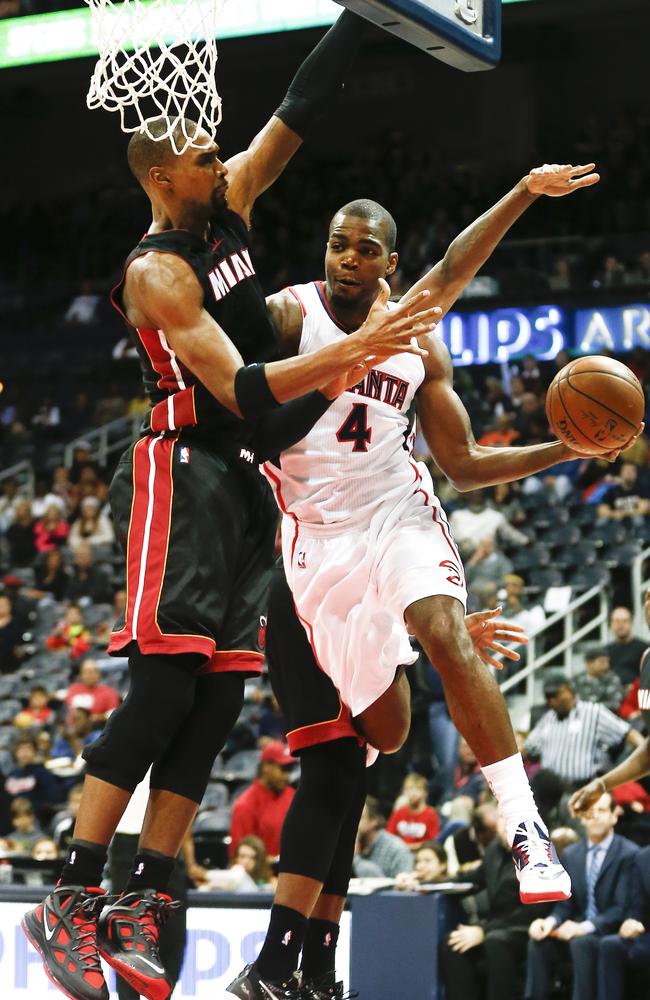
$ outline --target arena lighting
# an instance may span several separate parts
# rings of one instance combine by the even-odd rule
[[[17,66],[64,60],[95,55],[97,50],[92,37],[90,12],[86,7],[75,10],[67,10],[37,15],[0,20],[0,69]],[[330,0],[239,0],[225,7],[220,35],[223,39],[329,25],[334,22],[341,12],[341,7]],[[528,2],[528,0],[503,0],[503,3]]]

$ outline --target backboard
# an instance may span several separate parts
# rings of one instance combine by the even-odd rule
[[[342,5],[444,62],[464,71],[473,71],[493,68],[499,61],[501,54],[501,0],[336,0]]]

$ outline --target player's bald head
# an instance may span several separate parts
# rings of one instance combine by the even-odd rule
[[[145,186],[149,178],[150,170],[154,167],[161,167],[179,158],[170,139],[166,134],[169,124],[168,119],[161,117],[148,123],[148,132],[142,130],[133,134],[128,144],[127,153],[128,164],[133,174],[142,186]],[[186,136],[194,137],[200,130],[199,125],[191,119],[183,119],[178,122],[173,132],[173,137],[177,147],[184,144]]]
[[[397,240],[397,227],[393,217],[381,204],[369,199],[358,199],[348,203],[338,210],[330,223],[330,233],[343,217],[351,217],[361,219],[373,223],[379,230],[388,253],[394,253]]]

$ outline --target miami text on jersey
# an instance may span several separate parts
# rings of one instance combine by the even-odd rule
[[[398,377],[389,374],[378,369],[372,369],[360,383],[348,390],[366,397],[384,402],[400,410],[402,409],[408,393],[409,383]]]
[[[218,264],[208,275],[216,300],[219,301],[236,285],[255,274],[249,251],[243,247],[240,251],[232,253]]]

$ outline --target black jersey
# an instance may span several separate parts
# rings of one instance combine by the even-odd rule
[[[650,648],[646,650],[641,659],[640,674],[640,683],[638,695],[638,702],[644,721],[646,729],[650,735]]]
[[[267,361],[277,355],[277,345],[274,329],[267,313],[265,298],[251,259],[248,232],[241,218],[233,212],[224,210],[212,219],[209,242],[185,229],[145,235],[127,258],[121,280],[112,293],[112,302],[126,320],[122,295],[127,271],[132,261],[151,252],[176,255],[188,263],[196,275],[204,292],[204,307],[222,328],[240,352],[246,364]],[[129,323],[140,360],[144,386],[152,405],[145,428],[153,432],[193,429],[191,433],[213,442],[218,449],[220,444],[247,443],[248,433],[245,424],[213,398],[194,375],[178,358],[161,330],[135,328]]]

